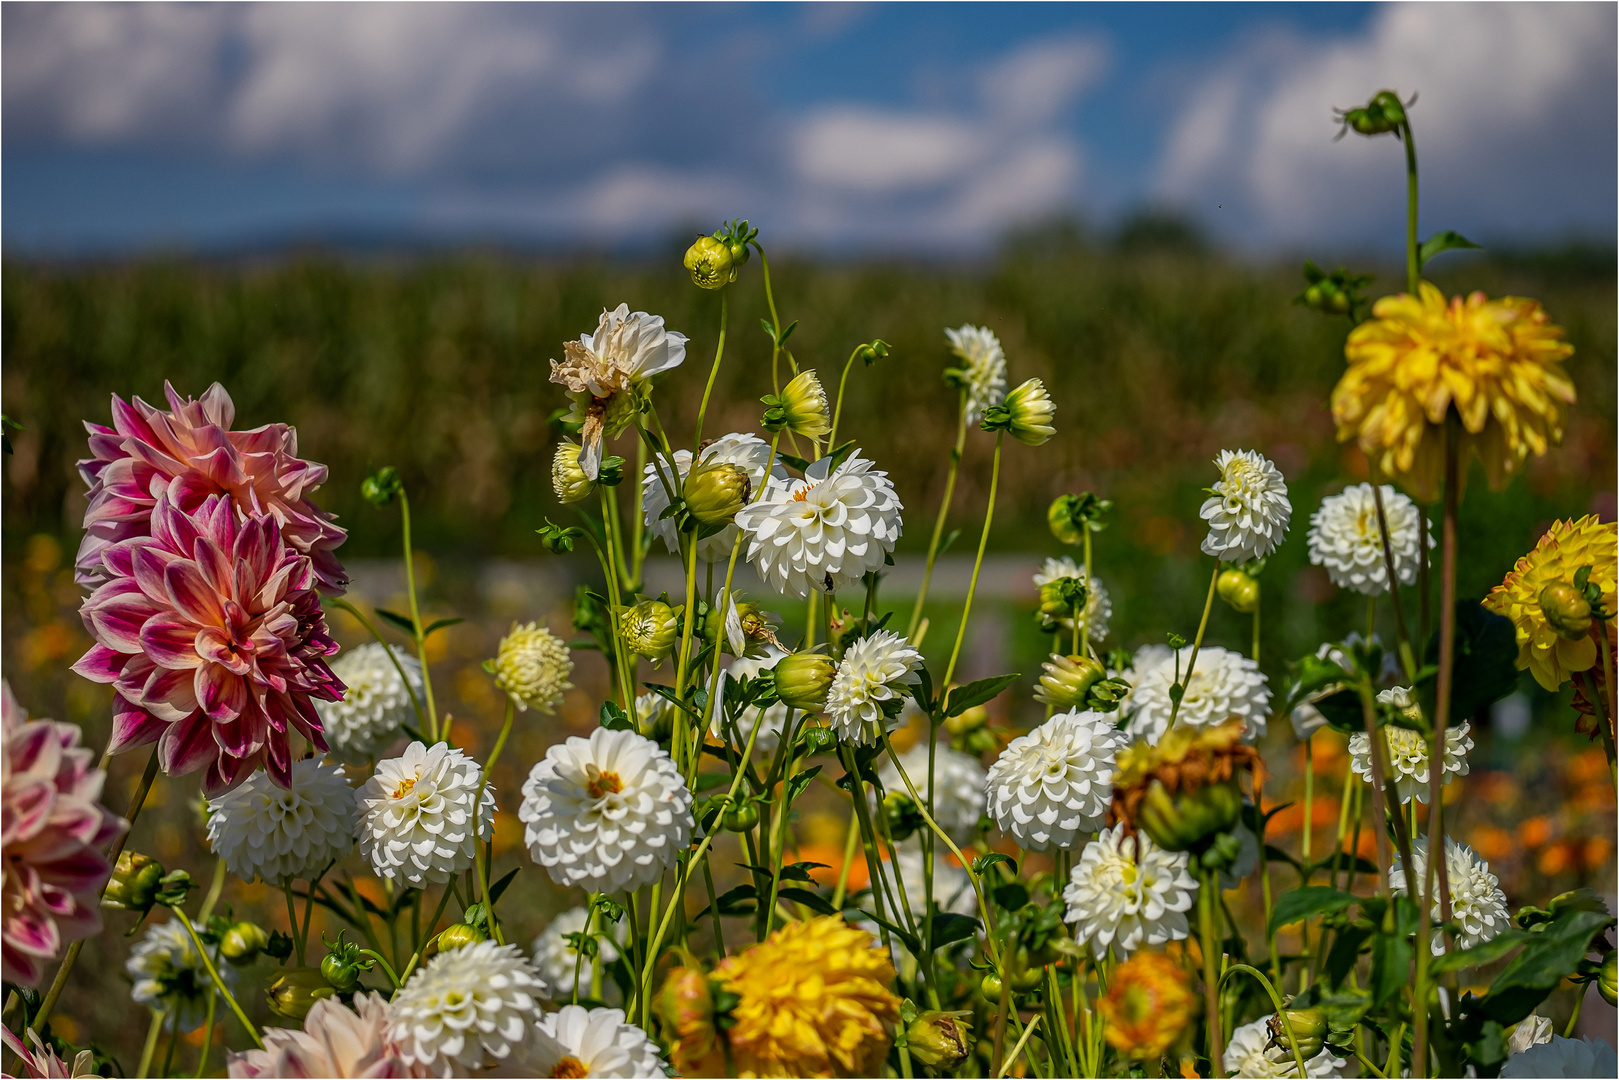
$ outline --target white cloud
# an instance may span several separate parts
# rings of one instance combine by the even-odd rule
[[[1095,39],[1070,37],[1036,42],[1014,50],[986,67],[979,79],[982,95],[991,108],[1004,119],[1013,123],[1040,124],[1054,119],[1080,96],[1101,81],[1110,67],[1110,51],[1104,43]]]
[[[840,106],[812,113],[801,122],[793,139],[791,166],[799,176],[813,185],[871,193],[897,193],[934,185],[957,177],[983,153],[981,133],[965,120],[948,117]]]

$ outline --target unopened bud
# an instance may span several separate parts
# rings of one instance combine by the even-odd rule
[[[363,481],[361,487],[362,498],[376,506],[381,507],[389,505],[403,490],[403,484],[396,467],[384,466]]]
[[[1611,1006],[1619,1005],[1619,965],[1615,965],[1619,957],[1619,950],[1609,950],[1601,964],[1597,981],[1599,991],[1604,1000]]]
[[[987,408],[981,427],[988,431],[1005,431],[1021,442],[1033,446],[1043,445],[1055,432],[1052,422],[1056,408],[1042,382],[1038,377],[1026,381],[1009,392],[1001,405]]]
[[[115,869],[103,895],[102,905],[111,908],[128,910],[143,915],[150,910],[156,900],[159,885],[166,873],[161,864],[147,856],[126,849],[119,856]]]
[[[1168,851],[1188,851],[1218,834],[1231,830],[1240,818],[1243,796],[1235,783],[1227,781],[1170,796],[1162,782],[1155,779],[1149,785],[1139,811],[1139,821],[1155,842]]]
[[[747,472],[738,465],[727,461],[707,460],[692,469],[685,481],[684,495],[687,508],[694,519],[704,526],[717,526],[729,524],[747,503],[751,490],[751,481]]]
[[[277,1015],[294,1020],[302,1020],[317,1001],[337,996],[338,991],[317,968],[299,967],[286,970],[268,986],[266,993],[270,1010]]]
[[[817,439],[830,433],[830,411],[827,396],[815,372],[811,369],[805,369],[792,379],[779,395],[767,395],[763,400],[769,406],[762,421],[767,430],[778,431],[784,428],[799,435]]]
[[[1579,640],[1589,634],[1593,619],[1591,604],[1580,592],[1567,583],[1559,582],[1546,586],[1540,593],[1539,604],[1548,624],[1562,637],[1569,640]]]
[[[656,663],[668,657],[673,649],[679,634],[679,610],[661,600],[647,599],[636,604],[620,614],[620,637],[628,650]]]
[[[891,839],[896,843],[906,840],[925,824],[914,801],[904,791],[888,791],[881,802]]]
[[[929,1011],[919,1014],[907,1029],[906,1036],[910,1056],[930,1068],[943,1072],[952,1071],[963,1062],[971,1051],[972,1041],[971,1027],[964,1014]]]
[[[239,965],[245,965],[253,962],[261,951],[265,950],[269,943],[269,938],[266,932],[255,924],[248,922],[239,922],[232,925],[221,938],[220,947],[221,954],[228,960]]]
[[[761,816],[757,805],[750,800],[742,803],[729,805],[722,814],[722,827],[727,831],[738,833],[746,832],[757,826]]]
[[[1098,661],[1087,656],[1053,654],[1049,660],[1042,665],[1044,670],[1035,692],[1036,700],[1058,710],[1065,710],[1085,707],[1091,687],[1106,677],[1106,671]]]
[[[1039,588],[1039,614],[1042,621],[1042,628],[1049,631],[1055,628],[1058,622],[1084,611],[1088,596],[1088,589],[1081,579],[1073,577],[1061,577],[1042,584]]]
[[[685,267],[690,273],[694,284],[706,290],[718,289],[735,280],[737,259],[730,245],[712,236],[700,236],[686,251],[683,261]]]
[[[440,932],[435,941],[440,952],[447,952],[474,944],[486,940],[488,936],[482,928],[464,923],[455,923]]]
[[[1106,678],[1092,685],[1088,691],[1084,705],[1085,710],[1104,713],[1116,711],[1132,688],[1130,683],[1118,678]]]
[[[781,658],[772,670],[779,700],[790,708],[813,712],[823,708],[836,671],[836,664],[828,657],[820,653],[798,652]]]
[[[580,446],[569,441],[563,441],[558,444],[553,461],[552,471],[553,489],[560,502],[567,504],[579,502],[588,497],[595,488],[595,484],[579,465]]]
[[[1261,592],[1258,581],[1243,571],[1236,569],[1226,569],[1217,578],[1216,590],[1221,599],[1238,612],[1244,614],[1252,614],[1259,608]]]
[[[1330,1029],[1324,1009],[1317,1008],[1285,1010],[1280,1014],[1273,1014],[1268,1021],[1269,1045],[1281,1049],[1290,1054],[1296,1049],[1300,1057],[1307,1061],[1321,1052]],[[1292,1039],[1288,1034],[1289,1025],[1292,1030]]]

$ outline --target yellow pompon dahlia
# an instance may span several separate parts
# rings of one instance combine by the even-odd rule
[[[735,1023],[728,1033],[733,1065],[740,1077],[874,1077],[888,1051],[901,1003],[890,987],[896,975],[889,956],[866,931],[852,926],[838,916],[825,916],[783,926],[763,942],[723,961],[714,971],[724,988],[741,998],[732,1013]]]
[[[1141,952],[1119,965],[1097,1005],[1105,1020],[1104,1037],[1120,1054],[1133,1059],[1156,1059],[1163,1055],[1181,1036],[1192,1020],[1197,1002],[1185,970],[1175,961],[1162,952]]]
[[[1601,523],[1594,514],[1576,520],[1554,522],[1530,553],[1524,556],[1483,601],[1485,607],[1514,621],[1519,648],[1518,669],[1528,668],[1542,687],[1554,692],[1576,672],[1593,669],[1599,656],[1595,640],[1572,620],[1570,607],[1583,605],[1574,586],[1575,575],[1582,567],[1590,567],[1589,583],[1601,588],[1603,610],[1613,612],[1616,601],[1616,560],[1619,556],[1619,523]],[[1589,627],[1591,611],[1585,610],[1584,623]]]
[[[1469,449],[1480,454],[1491,486],[1499,488],[1530,454],[1540,455],[1562,438],[1564,408],[1575,401],[1574,384],[1560,365],[1574,351],[1535,300],[1512,297],[1491,300],[1480,292],[1447,301],[1436,286],[1423,282],[1418,297],[1402,294],[1381,298],[1372,309],[1374,317],[1352,330],[1344,347],[1348,367],[1330,399],[1340,442],[1355,437],[1370,459],[1388,476],[1400,479],[1422,499],[1435,498],[1443,473],[1443,426],[1453,406],[1461,420],[1463,462]]]

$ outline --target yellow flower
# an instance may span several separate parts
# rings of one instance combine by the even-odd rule
[[[1404,293],[1377,301],[1372,318],[1351,331],[1344,350],[1349,366],[1331,396],[1340,442],[1356,437],[1369,458],[1391,477],[1399,477],[1423,499],[1436,496],[1443,470],[1443,425],[1452,406],[1460,417],[1462,462],[1470,449],[1479,453],[1492,487],[1500,487],[1531,453],[1539,455],[1562,438],[1564,407],[1575,400],[1575,387],[1560,363],[1574,351],[1536,301],[1513,297],[1491,300],[1479,292],[1446,301],[1439,289],[1424,281],[1416,298]]]
[[[550,715],[572,685],[567,679],[574,669],[567,644],[538,623],[532,622],[527,624],[514,623],[511,632],[501,640],[496,658],[487,668],[494,674],[497,687],[508,694],[519,710],[524,711],[531,707]]]
[[[1483,606],[1514,621],[1520,651],[1516,666],[1530,669],[1539,684],[1554,692],[1575,673],[1593,668],[1599,656],[1595,640],[1588,635],[1573,639],[1560,634],[1542,609],[1542,596],[1552,585],[1572,588],[1575,574],[1582,567],[1591,566],[1589,582],[1601,588],[1603,610],[1614,611],[1616,592],[1616,562],[1619,552],[1619,523],[1601,523],[1593,514],[1577,520],[1554,522],[1530,553],[1519,559],[1500,585],[1487,596]]]
[[[851,926],[838,916],[826,916],[784,926],[764,941],[722,962],[714,971],[724,988],[741,998],[732,1013],[735,1023],[728,1034],[733,1063],[740,1077],[843,1077],[874,1076],[886,1056],[899,1011],[899,1000],[890,988],[896,974],[889,958],[868,932]]]
[[[1191,1020],[1196,1003],[1185,969],[1161,952],[1139,952],[1118,967],[1097,1005],[1106,1023],[1104,1034],[1106,1041],[1124,1056],[1135,1059],[1157,1059],[1183,1034]]]

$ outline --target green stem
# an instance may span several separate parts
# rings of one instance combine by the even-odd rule
[[[780,395],[779,358],[782,351],[781,340],[782,329],[773,295],[768,259],[764,249],[756,240],[752,240],[752,245],[760,256],[763,287],[773,329],[771,362],[772,394]]]
[[[203,1040],[196,1069],[193,1075],[198,1080],[206,1075],[207,1066],[213,1041],[213,1034],[217,997],[217,993],[210,991],[206,1008]]]
[[[993,518],[997,492],[1004,436],[1004,431],[997,431],[994,451],[989,494],[984,523],[960,623],[949,663],[941,686],[945,691],[950,687],[964,640]]]
[[[829,450],[837,446],[836,435],[839,425],[848,375],[853,364],[864,346],[858,346],[851,353],[845,364],[840,377],[838,392],[831,425],[827,438],[827,445]]]
[[[1211,579],[1204,607],[1185,673],[1179,680],[1180,692],[1172,701],[1172,710],[1166,729],[1173,728],[1185,690],[1190,684],[1193,672],[1210,617],[1221,565],[1217,560]]]
[[[423,935],[416,943],[413,954],[396,982],[401,987],[407,982],[420,962],[428,941],[435,935],[437,924],[448,904],[453,892],[453,882],[444,889],[439,903]]]
[[[1221,978],[1222,983],[1232,975],[1241,972],[1249,975],[1258,980],[1271,999],[1288,1039],[1291,1052],[1300,1077],[1304,1078],[1309,1076],[1306,1064],[1298,1045],[1298,1041],[1281,997],[1273,984],[1264,974],[1247,964],[1231,964]]]
[[[293,934],[298,966],[305,966],[305,951],[303,941],[298,939],[297,933],[298,923],[292,886],[292,878],[283,878],[282,886],[286,904],[289,923],[289,931]]]
[[[213,986],[224,999],[240,1023],[260,1050],[264,1045],[256,1028],[246,1016],[231,991],[223,982],[216,967],[199,937],[191,921],[182,908],[176,907],[171,909],[178,920],[186,930],[207,971]]]
[[[425,652],[425,637],[419,613],[418,598],[414,574],[410,508],[407,494],[402,487],[399,492],[408,601],[417,655],[420,664],[429,732],[432,742],[437,743],[440,738],[439,727],[428,661]]]
[[[702,433],[708,405],[724,353],[728,326],[729,308],[729,285],[720,288],[721,310],[719,335],[714,358],[701,402],[693,440],[694,454],[702,446]]]
[[[1418,165],[1411,126],[1408,118],[1401,123],[1407,168],[1407,268],[1408,290],[1413,299],[1418,295],[1421,278],[1421,266],[1418,243]]]
[[[1087,592],[1085,606],[1088,612],[1090,601],[1090,591],[1095,588],[1092,576],[1092,531],[1088,519],[1084,525],[1083,540],[1085,581]],[[1090,652],[1089,641],[1089,626],[1087,617],[1081,629],[1079,655],[1088,656]]]
[[[221,896],[225,880],[226,870],[226,865],[223,858],[218,858],[216,862],[208,891],[205,895],[203,903],[199,911],[199,918],[205,922],[211,915]]]
[[[489,886],[489,869],[485,856],[485,847],[479,840],[481,831],[478,827],[482,797],[486,789],[488,779],[506,743],[512,728],[515,710],[512,700],[508,697],[505,709],[503,724],[487,763],[482,768],[473,807],[475,860],[481,897],[488,922],[489,929],[497,944],[504,945],[505,941],[493,908]]]
[[[426,712],[410,680],[407,676],[393,648],[382,636],[376,625],[348,600],[341,598],[336,598],[329,601],[333,606],[345,611],[355,618],[371,635],[376,642],[382,646],[386,655],[394,667],[410,699],[421,729],[425,732],[428,728]]]
[[[955,444],[951,451],[944,492],[930,541],[923,576],[905,637],[915,643],[945,527],[953,499],[953,495],[964,450],[967,427],[967,393],[963,389],[960,394],[957,435]]]
[[[152,1015],[137,1071],[138,1080],[144,1080],[149,1074],[157,1043],[164,1022],[169,1014],[160,1010],[153,1010]]]
[[[1398,579],[1396,573],[1382,493],[1382,486],[1373,475],[1372,487],[1383,555],[1385,572],[1394,611],[1398,650],[1408,683],[1414,684],[1417,676],[1417,668],[1407,631]],[[1418,543],[1426,544],[1426,536],[1420,536]]]
[[[617,535],[612,523],[610,496],[607,487],[598,487],[603,518],[604,540],[601,551],[606,561],[606,579],[610,612],[609,622],[613,652],[613,665],[620,692],[622,706],[631,719],[635,718],[633,687],[633,675],[627,670],[628,660],[620,631],[620,621],[625,607],[620,589]]]
[[[1213,1073],[1217,1080],[1223,1080],[1225,1073],[1223,1058],[1224,1045],[1222,1036],[1219,1003],[1219,981],[1217,956],[1221,953],[1220,944],[1215,935],[1213,911],[1215,891],[1219,885],[1217,872],[1205,870],[1198,898],[1199,928],[1203,966],[1208,1052]]]
[[[631,567],[629,588],[633,590],[641,583],[643,563],[646,551],[644,517],[639,508],[639,485],[644,474],[647,462],[647,446],[637,433],[636,442],[636,467],[631,489],[632,495],[632,504],[637,508],[631,515],[632,526],[630,551]]]

